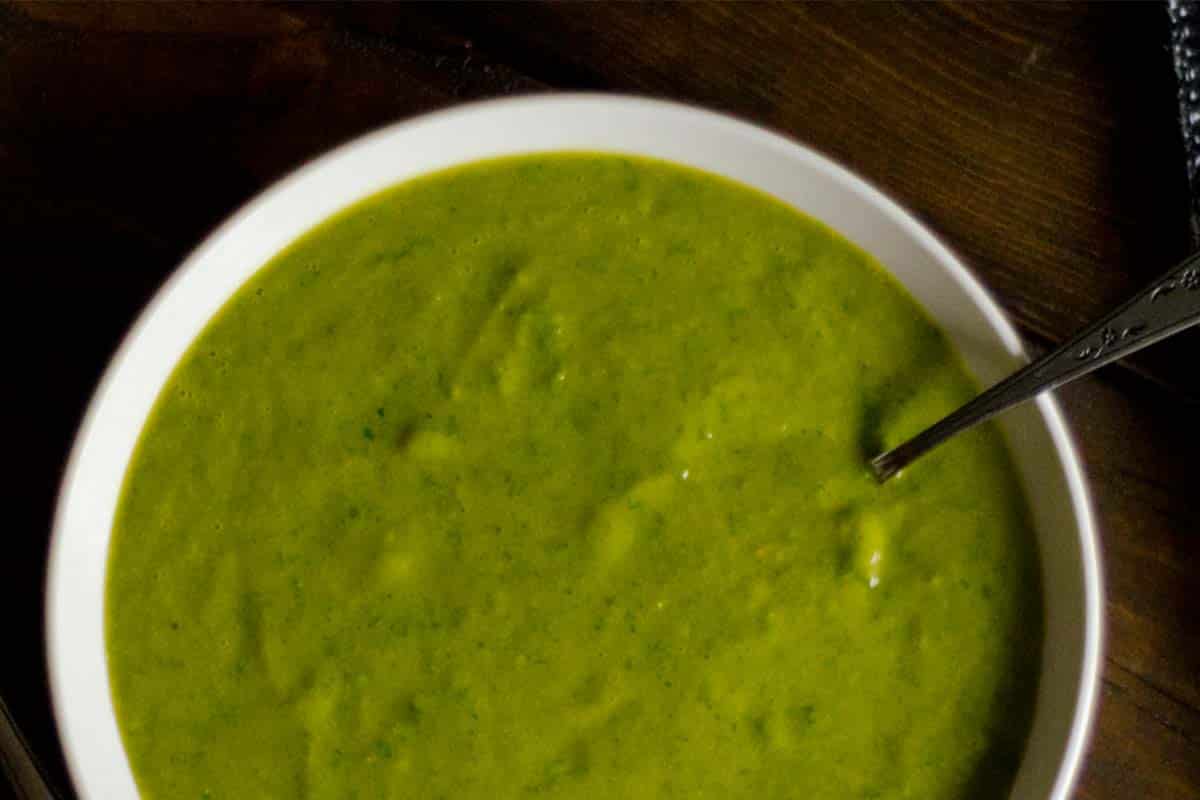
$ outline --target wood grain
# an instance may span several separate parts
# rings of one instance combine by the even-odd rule
[[[906,4],[266,5],[0,3],[0,233],[11,290],[26,315],[17,351],[30,360],[35,392],[19,392],[15,436],[21,469],[9,480],[16,507],[9,557],[0,562],[0,597],[9,602],[9,654],[0,667],[0,691],[63,781],[44,685],[39,608],[46,539],[59,472],[87,397],[120,336],[151,292],[209,229],[267,183],[317,153],[380,124],[462,100],[554,88],[634,91],[692,101],[736,113],[809,142],[869,178],[922,217],[968,260],[1016,320],[1034,351],[1063,338],[1188,251],[1188,205],[1163,13],[1159,5]],[[1100,718],[1079,798],[1200,798],[1200,617],[1188,585],[1200,551],[1200,511],[1192,462],[1200,447],[1200,336],[1192,335],[1061,392],[1095,491],[1108,581],[1108,649]]]
[[[1096,5],[744,4],[602,4],[582,14],[560,5],[543,5],[514,15],[505,6],[433,6],[427,11],[470,32],[477,42],[535,77],[571,76],[578,85],[677,97],[744,115],[810,143],[874,181],[930,223],[976,268],[1027,332],[1049,342],[1061,339],[1164,270],[1188,252],[1186,178],[1181,169],[1170,66],[1165,49],[1165,15],[1159,7],[1109,9]],[[1180,369],[1177,362],[1200,346],[1200,333],[1185,342],[1148,354],[1135,365],[1194,396],[1200,391],[1200,372]],[[1028,283],[1035,275],[1045,292]]]

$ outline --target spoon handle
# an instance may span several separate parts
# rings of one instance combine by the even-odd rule
[[[0,698],[0,765],[14,790],[17,800],[58,800],[58,795],[52,790],[2,698]]]
[[[950,437],[1040,393],[1074,380],[1118,359],[1170,336],[1200,321],[1200,252],[1189,257],[1108,315],[1083,330],[1062,346],[1014,373],[913,438],[871,460],[871,468],[881,484],[909,464]]]

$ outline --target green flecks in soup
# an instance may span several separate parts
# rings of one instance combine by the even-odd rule
[[[1041,641],[1041,600],[1035,551],[1022,493],[999,434],[986,428],[961,436],[882,488],[863,465],[875,448],[896,443],[969,397],[974,389],[942,335],[871,259],[821,225],[760,194],[701,173],[659,163],[597,155],[562,155],[481,163],[406,184],[365,201],[306,235],[239,292],[189,351],[161,395],[127,475],[112,548],[107,603],[109,666],[123,738],[144,797],[161,799],[332,798],[1002,798],[1011,784],[1029,724]]]

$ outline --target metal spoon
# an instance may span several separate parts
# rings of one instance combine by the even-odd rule
[[[14,790],[17,800],[58,800],[59,796],[53,790],[24,738],[17,727],[4,701],[0,697],[0,765]]]
[[[1111,313],[1083,330],[1059,348],[1012,374],[932,426],[900,445],[873,458],[870,465],[879,483],[885,482],[915,460],[950,437],[1040,393],[1074,380],[1099,368],[1200,322],[1200,252],[1191,256]]]

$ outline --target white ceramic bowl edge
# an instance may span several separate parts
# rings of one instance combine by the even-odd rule
[[[397,182],[464,162],[509,154],[561,150],[612,151],[644,155],[691,165],[754,186],[827,223],[882,262],[945,329],[980,382],[993,382],[1024,360],[1019,337],[991,297],[955,256],[913,217],[873,187],[812,150],[757,127],[715,113],[668,102],[609,95],[541,95],[457,107],[390,126],[345,145],[303,167],[259,195],[206,239],[160,290],[125,338],[95,393],[73,447],[56,510],[47,581],[47,652],[52,696],[66,761],[82,800],[132,800],[138,795],[120,740],[109,691],[103,629],[104,577],[112,522],[125,469],[156,396],[191,341],[243,282],[282,248],[332,213]],[[1082,468],[1062,416],[1052,397],[1045,397],[1002,418],[1031,505],[1041,553],[1046,607],[1046,644],[1033,731],[1012,797],[1066,800],[1075,782],[1093,722],[1101,667],[1103,594],[1097,534]]]

